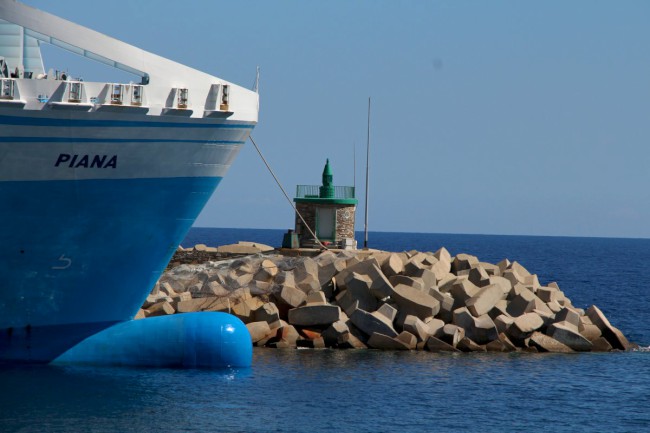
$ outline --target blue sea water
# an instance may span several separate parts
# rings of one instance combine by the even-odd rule
[[[256,349],[251,369],[218,371],[34,366],[0,367],[0,432],[141,432],[145,431],[202,432],[306,432],[553,431],[557,432],[606,431],[629,432],[650,431],[650,351],[600,354],[435,354],[427,352],[404,352]],[[650,265],[650,240],[588,238],[395,233],[369,233],[369,247],[396,251],[411,250],[434,251],[444,245],[452,254],[466,252],[493,263],[505,258],[518,261],[545,282],[556,281],[577,307],[599,306],[611,321],[632,340],[647,348],[650,344],[650,297],[647,290]],[[283,230],[191,229],[183,246],[198,244],[220,245],[244,239],[277,246],[281,242]]]

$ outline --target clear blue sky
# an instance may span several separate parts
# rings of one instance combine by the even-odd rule
[[[291,195],[297,184],[318,184],[326,157],[331,159],[336,185],[353,184],[353,149],[356,145],[358,197],[363,201],[367,98],[372,97],[371,141],[370,230],[383,231],[633,237],[650,237],[650,1],[573,1],[393,1],[239,1],[235,2],[150,0],[104,2],[80,0],[24,0],[30,4],[161,55],[248,87],[253,84],[256,66],[261,66],[261,121],[252,134]],[[287,229],[293,227],[293,213],[249,142],[195,224],[201,226]],[[356,229],[363,229],[363,206],[359,207]],[[101,78],[104,67],[85,79]],[[51,63],[45,66],[64,69],[67,64]]]

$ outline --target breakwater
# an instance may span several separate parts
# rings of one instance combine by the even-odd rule
[[[396,253],[373,251],[324,252],[314,257],[290,257],[270,251],[227,260],[208,260],[220,252],[201,247],[179,251],[172,261],[172,265],[156,285],[137,317],[198,311],[224,311],[232,313],[246,323],[255,345],[280,348],[303,347],[371,348],[396,350],[465,351],[542,351],[559,352],[627,350],[635,346],[594,306],[584,310],[575,307],[554,282],[542,286],[537,276],[518,263],[504,260],[496,264],[481,262],[477,257],[466,254],[451,255],[443,248],[433,253],[415,251]]]

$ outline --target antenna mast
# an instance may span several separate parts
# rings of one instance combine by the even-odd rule
[[[370,142],[370,107],[371,99],[369,96],[368,101],[368,115],[367,138],[367,150],[366,173],[366,177],[365,200],[365,213],[364,236],[364,249],[368,249],[368,202],[369,180],[369,164]]]

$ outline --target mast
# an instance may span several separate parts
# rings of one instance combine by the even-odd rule
[[[368,202],[369,180],[369,165],[370,143],[370,107],[371,99],[369,96],[368,101],[368,114],[367,137],[367,153],[366,168],[366,172],[365,205],[365,213],[364,236],[364,249],[368,249]]]

